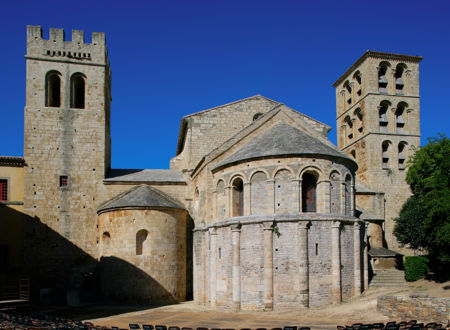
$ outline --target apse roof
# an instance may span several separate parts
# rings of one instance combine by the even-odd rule
[[[320,141],[301,130],[287,124],[278,124],[259,136],[219,164],[215,169],[217,169],[246,160],[265,158],[275,156],[304,155],[323,155],[342,158],[351,161],[356,165],[352,159],[346,155]]]
[[[97,213],[101,213],[117,209],[128,208],[133,208],[137,209],[144,208],[170,208],[185,209],[182,204],[158,190],[147,185],[140,185],[128,190],[105,202],[97,209]]]

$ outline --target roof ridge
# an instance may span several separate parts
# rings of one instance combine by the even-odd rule
[[[280,103],[276,101],[266,97],[260,94],[257,94],[252,96],[237,100],[221,105],[205,109],[182,117],[182,119],[188,118],[194,116],[207,112],[218,109],[224,107],[234,104],[242,102],[260,97],[265,99],[271,102],[278,103]]]

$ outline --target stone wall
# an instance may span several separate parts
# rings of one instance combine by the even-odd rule
[[[122,302],[147,303],[172,303],[186,300],[186,280],[187,229],[187,211],[172,209],[163,210],[121,210],[106,212],[99,215],[98,220],[98,230],[101,236],[99,244],[100,254],[100,271],[102,296],[111,297]]]
[[[354,230],[355,220],[341,218],[336,232],[332,228],[337,219],[301,215],[288,217],[287,216],[246,216],[228,219],[205,228],[197,228],[194,232],[194,299],[199,303],[221,308],[249,310],[276,310],[299,309],[311,306],[322,306],[336,302],[360,294],[361,286],[355,287],[355,262],[362,262],[364,255],[358,260],[354,260]],[[337,297],[332,294],[332,286],[337,286],[340,293]],[[332,236],[337,232],[338,246],[332,244]],[[363,279],[363,267],[359,267],[357,276]],[[363,238],[362,232],[357,226],[358,238]],[[333,257],[337,258],[337,269],[333,265]],[[331,252],[337,249],[337,253]]]
[[[377,308],[382,314],[398,320],[405,320],[416,319],[423,322],[436,322],[446,324],[450,318],[450,298],[433,298],[398,296],[379,296],[377,303]]]

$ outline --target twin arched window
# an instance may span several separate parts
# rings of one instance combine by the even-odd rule
[[[390,102],[385,100],[380,103],[379,110],[379,128],[380,132],[387,132],[388,125],[388,121],[387,114],[388,108],[391,104]]]
[[[61,107],[62,103],[62,90],[61,86],[62,86],[61,74],[57,71],[51,71],[47,73],[45,80],[45,107]],[[86,77],[80,73],[76,73],[71,76],[70,81],[70,108],[83,109],[85,108],[85,93]]]
[[[378,68],[378,88],[380,93],[388,94],[387,93],[387,89],[388,81],[386,76],[387,74],[387,70],[390,65],[388,62],[381,62]]]

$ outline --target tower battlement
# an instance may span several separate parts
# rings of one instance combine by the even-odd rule
[[[50,28],[49,33],[49,39],[44,39],[41,26],[27,26],[27,58],[46,59],[50,59],[53,61],[57,61],[96,64],[107,64],[108,60],[105,34],[102,32],[92,32],[92,43],[86,43],[84,37],[84,31],[78,30],[72,30],[72,41],[65,41],[65,33],[64,29]]]

